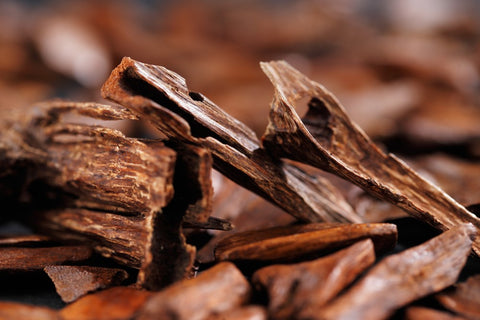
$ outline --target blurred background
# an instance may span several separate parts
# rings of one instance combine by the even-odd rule
[[[338,97],[353,118],[367,133],[393,151],[409,154],[416,154],[439,150],[474,159],[480,156],[478,139],[480,135],[479,81],[480,53],[480,2],[472,0],[398,0],[386,1],[364,0],[285,0],[125,1],[77,1],[1,0],[0,5],[0,108],[21,108],[46,99],[57,97],[81,101],[102,101],[99,88],[124,55],[140,61],[165,66],[186,78],[191,90],[201,92],[221,107],[250,126],[260,135],[264,132],[273,89],[259,68],[259,61],[283,59],[324,85]]]

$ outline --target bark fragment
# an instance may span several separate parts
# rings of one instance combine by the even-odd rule
[[[103,97],[121,104],[131,110],[138,117],[147,119],[163,134],[176,141],[182,141],[207,148],[212,152],[215,167],[232,180],[268,199],[299,219],[306,221],[329,221],[362,222],[341,195],[327,180],[313,178],[295,166],[280,162],[272,158],[260,147],[260,143],[254,132],[242,123],[227,114],[201,94],[189,91],[183,78],[163,67],[141,63],[129,58],[124,58],[121,63],[112,73],[102,88]]]
[[[366,239],[336,253],[313,261],[289,265],[273,265],[257,270],[254,274],[252,280],[256,285],[267,289],[269,297],[269,314],[274,319],[297,319],[299,314],[306,312],[311,308],[317,308],[325,304],[334,297],[343,289],[352,282],[355,278],[375,261],[375,255],[371,239]]]
[[[123,281],[129,277],[125,270],[120,269],[84,266],[74,266],[58,265],[56,266],[48,266],[44,268],[44,270],[52,280],[59,295],[64,302],[69,303],[90,292],[107,288],[114,285],[118,285]]]
[[[480,228],[480,220],[436,186],[423,179],[414,171],[392,154],[386,154],[377,147],[356,124],[351,121],[336,98],[321,85],[311,80],[283,61],[260,64],[275,88],[275,94],[270,114],[270,121],[263,138],[263,145],[276,156],[289,158],[326,170],[354,183],[373,195],[399,206],[412,215],[443,231],[450,229],[462,223],[472,223],[476,228]],[[310,98],[306,115],[301,120],[295,111],[295,105],[298,100],[305,97]],[[476,253],[480,255],[480,238],[472,245]]]
[[[196,320],[206,319],[210,316],[236,308],[243,304],[249,299],[250,293],[250,285],[237,268],[232,263],[221,263],[201,273],[197,278],[182,281],[172,285],[154,295],[150,298],[139,312],[137,320],[161,319],[181,320],[185,319]]]
[[[432,293],[437,292],[455,283],[460,272],[463,267],[470,252],[473,240],[477,232],[475,227],[470,224],[462,224],[420,245],[388,257],[384,259],[371,269],[364,277],[345,293],[323,308],[312,309],[307,313],[303,314],[301,319],[350,319],[354,318],[361,319],[385,319],[397,309],[415,300]]]
[[[397,230],[395,225],[382,223],[374,224],[355,224],[349,225],[324,223],[326,224],[312,224],[282,227],[238,233],[228,237],[219,242],[215,250],[215,256],[217,260],[250,260],[267,261],[290,260],[339,248],[347,246],[359,240],[370,238],[374,241],[376,252],[383,252],[393,248],[396,244]]]

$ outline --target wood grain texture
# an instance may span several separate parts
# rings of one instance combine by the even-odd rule
[[[326,170],[354,183],[368,192],[405,210],[412,215],[443,231],[450,229],[462,223],[472,223],[476,228],[480,228],[480,219],[459,204],[439,188],[424,179],[394,155],[385,153],[371,141],[367,135],[349,118],[344,109],[335,97],[321,85],[309,79],[284,61],[260,64],[276,90],[270,113],[270,121],[262,140],[265,147],[276,156],[290,158]],[[302,119],[295,113],[295,105],[302,98],[310,99],[307,112]],[[480,255],[480,238],[472,245],[476,253]]]
[[[420,245],[391,256],[387,257],[374,266],[371,270],[350,289],[325,307],[311,310],[303,315],[303,319],[334,319],[338,320],[345,319],[386,319],[397,309],[415,300],[432,293],[437,292],[455,283],[460,272],[463,267],[470,252],[473,240],[476,235],[476,228],[470,224],[462,224]]]
[[[260,142],[251,129],[229,115],[201,94],[189,91],[183,78],[164,67],[146,64],[125,57],[121,63],[112,73],[102,88],[103,97],[124,105],[137,116],[148,120],[164,135],[174,140],[179,140],[207,148],[212,152],[215,168],[236,182],[278,205],[294,216],[305,221],[328,221],[361,222],[340,193],[326,180],[312,177],[293,165],[284,163],[272,158],[260,146]]]

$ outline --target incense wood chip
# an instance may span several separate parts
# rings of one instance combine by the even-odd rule
[[[215,256],[217,260],[256,260],[263,261],[290,260],[347,246],[357,241],[368,238],[372,238],[377,252],[384,252],[394,247],[397,239],[397,230],[395,225],[386,223],[341,225],[325,223],[327,224],[309,224],[305,225],[281,227],[238,233],[226,238],[219,242],[215,250]]]
[[[251,305],[239,308],[215,315],[208,317],[207,320],[267,320],[268,318],[266,309],[264,307],[255,305]]]
[[[467,319],[457,315],[454,315],[450,313],[429,308],[423,307],[419,307],[413,306],[415,307],[410,307],[406,309],[404,319],[407,320],[467,320]]]
[[[212,152],[215,168],[236,182],[278,205],[294,216],[305,221],[328,221],[361,222],[360,218],[356,215],[340,193],[326,180],[313,177],[291,164],[287,164],[272,158],[260,146],[260,142],[252,130],[226,113],[201,94],[189,91],[183,78],[163,67],[142,63],[126,57],[112,73],[102,88],[102,96],[126,107],[140,118],[148,120],[163,134],[173,140],[182,141],[207,148]]]
[[[437,292],[455,283],[460,272],[463,267],[470,252],[473,240],[477,232],[475,227],[470,224],[462,224],[422,244],[386,258],[381,261],[375,266],[358,282],[345,293],[327,305],[317,309],[312,309],[302,315],[301,319],[386,319],[397,309],[415,300],[432,293]]]
[[[69,303],[90,292],[110,287],[119,284],[129,277],[128,276],[127,272],[121,269],[84,266],[72,266],[59,265],[55,266],[48,266],[44,268],[44,270],[52,280],[59,295],[64,302]]]
[[[386,154],[378,148],[356,124],[351,121],[336,98],[321,85],[309,79],[284,61],[260,64],[275,88],[275,94],[270,114],[270,121],[263,138],[263,145],[274,155],[299,161],[333,173],[356,184],[368,192],[405,210],[412,215],[443,231],[450,229],[462,223],[472,223],[476,228],[480,228],[480,220],[436,186],[422,178],[398,158],[391,154]],[[295,105],[302,98],[309,98],[308,111],[302,119],[295,113]],[[472,245],[476,253],[480,255],[480,238]]]
[[[0,301],[0,319],[5,320],[62,320],[56,311],[52,309],[46,307],[40,306],[36,306],[14,302]]]
[[[269,315],[274,319],[297,319],[300,312],[307,312],[311,308],[317,308],[323,305],[333,298],[343,289],[351,283],[355,278],[375,261],[375,255],[372,242],[369,238],[333,254],[313,261],[289,265],[273,265],[257,270],[254,274],[252,280],[256,285],[264,288],[268,291],[269,299]]]
[[[457,284],[453,290],[448,290],[435,296],[437,299],[445,308],[464,316],[469,319],[480,319],[480,275],[476,275],[467,279],[465,282]]]
[[[243,304],[249,299],[250,293],[250,286],[246,279],[234,265],[230,263],[221,263],[203,272],[196,278],[178,282],[157,293],[150,298],[139,312],[137,320],[162,319],[170,319],[181,320],[185,319],[196,320],[206,319],[210,316],[236,308]]]
[[[0,238],[0,247],[11,246],[15,246],[19,247],[28,246],[45,246],[45,244],[53,242],[52,238],[44,235],[31,234],[31,235],[10,236],[8,237]]]
[[[20,248],[14,247],[0,248],[0,270],[40,270],[49,265],[63,264],[67,262],[73,262],[84,261],[91,257],[92,253],[91,247],[85,246],[59,246],[55,247],[35,248]]]
[[[131,287],[115,287],[87,295],[68,305],[59,312],[62,320],[128,320],[133,318],[136,313],[153,293],[148,291],[139,290]]]

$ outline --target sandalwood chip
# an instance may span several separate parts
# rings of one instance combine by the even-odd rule
[[[0,319],[5,320],[62,320],[62,319],[55,310],[46,307],[40,306],[36,306],[14,302],[10,302],[0,301]]]
[[[450,314],[450,313],[433,309],[424,307],[409,307],[405,312],[405,320],[467,320],[467,319],[456,315]]]
[[[128,275],[124,270],[120,269],[84,266],[58,266],[48,266],[44,268],[44,270],[52,280],[58,293],[64,302],[69,303],[90,292],[120,284],[123,280],[127,279]]]
[[[196,278],[178,282],[155,294],[147,301],[143,308],[139,311],[137,319],[140,320],[161,319],[170,320],[201,320],[209,317],[238,307],[246,302],[250,296],[250,286],[245,278],[233,264],[225,262],[217,265],[203,272]]]
[[[264,307],[256,305],[250,305],[243,307],[239,308],[222,313],[211,316],[206,319],[208,320],[264,320],[268,320],[267,312]]]
[[[322,308],[308,310],[302,317],[310,319],[321,319],[325,320],[332,319],[385,319],[399,308],[415,300],[432,293],[437,292],[455,283],[460,272],[463,267],[470,252],[472,244],[476,234],[476,228],[470,224],[462,224],[422,244],[386,258],[373,267],[367,274],[345,293]]]
[[[92,249],[87,246],[60,246],[56,247],[36,248],[19,248],[15,247],[11,248],[0,248],[0,270],[40,270],[49,265],[63,264],[67,262],[75,262],[87,260],[92,254]]]
[[[312,307],[317,308],[323,305],[333,298],[343,289],[352,282],[355,278],[375,261],[375,255],[371,239],[365,239],[351,246],[328,256],[307,262],[288,265],[273,265],[257,270],[253,276],[253,282],[267,290],[269,297],[269,313],[275,319],[296,319],[300,311],[304,312]]]
[[[347,224],[343,225],[327,224],[315,224],[300,226],[281,227],[238,233],[228,237],[219,242],[215,250],[215,256],[217,260],[258,260],[262,261],[283,260],[289,260],[312,254],[347,246],[359,240],[369,238],[373,240],[376,251],[381,252],[391,249],[395,246],[397,238],[397,230],[395,225],[383,223],[374,223],[370,224]]]
[[[115,287],[84,296],[71,304],[62,309],[59,313],[62,320],[96,320],[100,319],[105,320],[128,320],[132,318],[138,310],[153,293],[129,287]]]
[[[454,289],[441,293],[436,296],[437,300],[446,308],[452,311],[462,315],[469,319],[480,319],[480,275],[476,275],[467,279],[465,282],[457,284]]]

